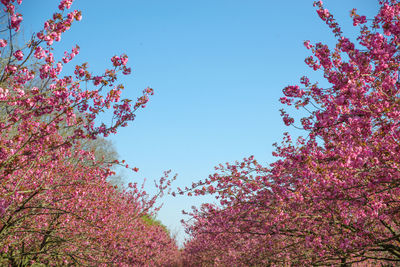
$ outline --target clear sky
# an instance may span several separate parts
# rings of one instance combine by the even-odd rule
[[[219,163],[230,162],[252,155],[261,162],[270,163],[274,160],[271,155],[273,142],[280,142],[284,131],[296,133],[295,129],[285,127],[279,115],[280,104],[278,100],[285,86],[298,83],[300,76],[309,75],[312,81],[322,81],[320,74],[309,71],[303,60],[310,54],[303,45],[304,40],[332,44],[334,39],[328,28],[318,17],[312,5],[313,0],[268,1],[264,0],[169,0],[75,0],[72,9],[82,10],[83,20],[74,24],[69,32],[64,35],[61,43],[56,46],[60,55],[77,44],[81,47],[80,53],[70,65],[88,61],[92,71],[99,72],[110,66],[110,58],[114,55],[124,53],[129,55],[129,65],[133,67],[133,74],[121,80],[125,85],[124,97],[135,99],[147,85],[155,89],[155,93],[146,108],[139,112],[135,121],[111,138],[121,158],[140,169],[138,174],[125,172],[125,181],[141,181],[145,176],[148,180],[148,186],[166,170],[170,169],[179,176],[173,185],[183,187],[208,176]],[[349,11],[356,6],[359,12],[370,18],[377,12],[378,0],[325,0],[325,5],[334,15],[343,28],[346,35],[354,38],[356,32],[349,17]],[[180,220],[184,218],[181,212],[208,199],[169,196],[163,199],[164,205],[157,217],[182,241],[184,236]],[[24,0],[20,10],[24,15],[23,31],[26,37],[38,31],[57,8],[57,0]]]

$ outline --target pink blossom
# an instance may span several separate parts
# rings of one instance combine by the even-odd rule
[[[321,19],[325,21],[330,15],[329,11],[326,9],[318,9],[317,12]]]
[[[11,17],[11,28],[18,32],[20,28],[20,24],[22,21],[22,15],[18,13],[12,16]]]
[[[20,50],[16,50],[18,51],[14,52],[14,54],[13,54],[16,59],[18,60],[22,60],[24,56],[23,52]]]
[[[4,47],[7,46],[7,41],[3,39],[0,39],[0,47]]]
[[[60,10],[69,9],[71,6],[73,2],[73,0],[62,0],[59,5],[58,7]]]
[[[308,41],[304,41],[304,45],[307,49],[311,49],[313,47],[310,43],[310,41],[306,40]]]

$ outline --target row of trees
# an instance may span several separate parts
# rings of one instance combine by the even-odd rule
[[[22,0],[1,0],[2,17],[6,22],[0,33],[0,239],[0,265],[25,266],[41,263],[47,266],[74,265],[106,266],[116,264],[123,266],[156,265],[172,265],[178,260],[179,252],[176,244],[162,225],[153,222],[151,217],[156,210],[155,201],[168,188],[171,181],[167,172],[157,185],[158,193],[154,196],[149,196],[136,183],[130,184],[128,190],[118,189],[107,181],[113,175],[112,166],[120,163],[108,152],[103,158],[98,148],[104,145],[102,139],[134,119],[136,111],[144,107],[153,90],[147,87],[135,102],[120,97],[123,86],[116,83],[118,74],[128,75],[131,71],[127,64],[127,55],[115,56],[111,59],[112,66],[97,76],[88,71],[88,63],[76,66],[74,76],[62,76],[61,71],[79,52],[78,46],[65,53],[63,58],[55,59],[53,43],[59,41],[63,33],[71,28],[72,22],[81,20],[81,11],[68,11],[73,1],[63,0],[58,4],[59,11],[46,21],[43,28],[25,44],[17,47],[16,34],[20,28],[23,16],[16,11]],[[108,111],[112,113],[112,122],[101,124],[99,114]]]
[[[227,265],[231,266],[336,265],[346,266],[352,263],[387,264],[400,264],[400,84],[399,79],[400,57],[400,2],[395,0],[381,0],[378,14],[372,19],[368,20],[354,9],[351,13],[354,25],[360,28],[356,43],[345,37],[337,22],[320,1],[315,2],[318,15],[329,27],[337,39],[336,46],[331,49],[322,43],[312,44],[307,41],[304,45],[313,53],[305,61],[313,70],[321,70],[331,87],[323,88],[306,77],[301,78],[300,85],[285,87],[281,103],[303,109],[310,113],[300,121],[303,129],[307,131],[307,136],[298,138],[296,143],[292,142],[290,135],[286,133],[281,145],[276,145],[276,162],[268,166],[262,166],[252,156],[234,164],[220,165],[217,173],[189,188],[181,190],[181,194],[213,194],[221,201],[219,205],[206,204],[191,212],[192,219],[186,226],[191,239],[185,243],[184,259],[187,266],[202,266]],[[287,126],[296,122],[282,109],[283,120]]]
[[[81,17],[80,11],[69,11],[72,0],[61,0],[59,10],[29,42],[17,48],[15,35],[20,29],[23,16],[16,11],[22,0],[1,0],[6,23],[0,36],[0,265],[25,266],[41,263],[45,265],[146,266],[178,266],[182,258],[184,266],[234,265],[239,266],[328,265],[346,265],[367,261],[374,264],[400,263],[400,85],[399,78],[400,56],[400,3],[396,0],[381,0],[379,13],[371,20],[352,11],[353,24],[361,29],[356,43],[343,36],[341,29],[321,1],[315,2],[318,14],[338,39],[333,51],[320,42],[314,45],[307,41],[305,45],[314,54],[304,61],[314,70],[322,70],[331,87],[322,88],[305,77],[301,78],[301,86],[286,86],[281,103],[303,109],[311,114],[300,121],[307,135],[293,143],[289,134],[285,134],[282,144],[275,147],[276,162],[268,166],[261,165],[252,156],[234,164],[219,165],[217,173],[179,192],[196,195],[213,194],[220,200],[219,205],[206,204],[191,212],[192,219],[186,226],[191,238],[186,243],[182,255],[166,229],[150,217],[156,210],[155,201],[167,190],[172,179],[167,171],[157,185],[158,193],[151,197],[134,182],[127,191],[119,189],[107,182],[114,173],[111,167],[126,164],[117,161],[112,153],[102,156],[97,148],[105,145],[103,139],[134,119],[136,111],[144,107],[153,91],[147,87],[136,101],[121,99],[122,85],[116,84],[118,74],[130,74],[127,55],[113,56],[111,68],[96,76],[90,72],[87,63],[76,66],[73,76],[62,76],[61,71],[79,52],[78,45],[58,60],[54,56],[53,43]],[[100,114],[109,111],[112,115],[111,123],[100,123]],[[282,109],[283,120],[287,126],[294,124],[294,119]]]

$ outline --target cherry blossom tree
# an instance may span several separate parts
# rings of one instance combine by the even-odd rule
[[[92,74],[87,63],[76,66],[73,76],[62,76],[61,71],[79,52],[79,45],[64,53],[64,57],[55,59],[53,44],[60,41],[63,33],[70,29],[73,22],[81,19],[81,11],[69,11],[73,1],[62,0],[52,18],[46,21],[42,30],[32,37],[30,41],[21,47],[16,47],[14,34],[20,30],[23,17],[17,10],[22,0],[1,0],[1,7],[7,21],[0,35],[1,58],[0,83],[0,265],[25,266],[36,264],[55,265],[138,266],[172,265],[178,260],[179,252],[175,243],[162,226],[146,222],[145,217],[157,211],[155,202],[169,187],[172,179],[167,171],[156,186],[158,193],[151,197],[136,183],[131,183],[128,190],[118,191],[106,181],[113,173],[111,168],[114,163],[128,167],[124,161],[107,162],[106,158],[96,157],[93,151],[84,148],[88,141],[112,134],[135,118],[135,113],[145,106],[154,91],[147,87],[135,102],[120,98],[124,85],[116,84],[118,74],[126,75],[131,72],[126,55],[111,57],[111,67],[98,75]],[[113,116],[111,123],[99,123],[101,113],[108,110]]]
[[[303,44],[314,54],[305,60],[306,64],[316,71],[322,71],[330,87],[324,88],[302,76],[300,85],[288,86],[283,90],[284,96],[279,100],[284,104],[308,111],[310,116],[300,119],[301,127],[308,133],[294,143],[286,133],[282,145],[276,145],[276,162],[267,167],[262,166],[252,158],[239,162],[220,167],[218,173],[181,191],[198,194],[215,193],[221,200],[220,206],[206,205],[192,213],[195,222],[189,224],[187,229],[193,238],[186,244],[185,255],[186,261],[195,263],[226,264],[234,262],[238,265],[282,265],[286,264],[303,265],[341,265],[369,261],[375,264],[400,262],[399,185],[400,118],[399,93],[399,64],[400,2],[393,0],[379,1],[380,9],[377,15],[370,20],[352,10],[353,25],[361,30],[356,43],[345,37],[333,16],[323,5],[322,1],[315,2],[318,15],[329,27],[338,41],[333,49],[321,43],[311,44],[308,40]],[[283,122],[288,126],[296,123],[289,113],[282,109]]]

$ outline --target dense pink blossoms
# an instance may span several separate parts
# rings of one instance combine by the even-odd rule
[[[331,87],[322,88],[303,77],[300,85],[286,87],[281,102],[289,106],[306,109],[311,114],[299,121],[308,134],[293,144],[289,134],[285,135],[282,145],[275,147],[276,162],[265,168],[252,158],[218,167],[219,172],[185,190],[180,193],[214,194],[221,200],[220,207],[208,204],[192,212],[193,220],[186,226],[191,238],[185,245],[185,264],[214,266],[276,266],[291,265],[295,266],[344,265],[352,263],[375,265],[400,262],[400,87],[399,79],[400,61],[400,2],[393,0],[380,1],[380,12],[370,21],[352,11],[353,24],[361,29],[356,44],[346,38],[330,12],[324,8],[321,0],[315,3],[318,14],[337,38],[336,46],[332,49],[322,43],[312,44],[308,41],[304,44],[314,54],[304,61],[314,70],[322,70]],[[286,125],[296,124],[295,120],[282,109],[283,119]]]
[[[93,75],[88,69],[88,63],[76,66],[74,76],[60,76],[61,71],[79,52],[79,45],[58,60],[53,53],[53,43],[61,40],[61,35],[70,28],[72,23],[81,19],[81,13],[77,10],[66,13],[73,1],[62,0],[59,6],[60,13],[55,13],[52,18],[46,21],[43,29],[19,50],[13,40],[14,33],[20,29],[22,17],[16,10],[21,1],[1,0],[1,10],[9,20],[8,29],[2,32],[0,42],[2,62],[0,70],[0,266],[29,266],[36,264],[51,266],[71,265],[76,266],[149,266],[172,265],[178,261],[179,253],[176,244],[162,226],[148,223],[144,218],[158,209],[154,205],[156,200],[169,186],[171,180],[166,173],[157,186],[159,193],[153,197],[149,196],[135,184],[131,184],[129,190],[122,193],[105,181],[111,174],[111,164],[94,158],[93,152],[82,150],[81,143],[86,140],[109,135],[135,118],[135,112],[145,106],[153,92],[152,88],[146,88],[136,102],[121,98],[122,85],[116,84],[118,73],[129,74],[131,69],[126,66],[128,59],[126,55],[111,58],[111,67],[101,74]],[[113,118],[111,123],[100,123],[99,113],[111,110]]]

